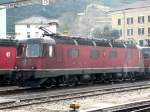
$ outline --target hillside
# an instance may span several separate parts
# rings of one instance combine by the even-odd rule
[[[111,0],[111,2],[110,4],[110,0],[58,0],[60,1],[53,4],[46,6],[39,5],[35,5],[23,7],[18,8],[10,9],[7,10],[7,32],[14,32],[14,23],[19,20],[29,17],[33,15],[39,15],[44,16],[49,18],[62,19],[67,22],[66,25],[64,28],[66,27],[70,27],[68,26],[75,21],[77,14],[78,13],[83,12],[88,4],[95,3],[104,5],[112,8],[113,9],[121,7],[126,4],[132,3],[140,0]],[[14,1],[12,0],[0,0],[0,3],[3,3],[9,1]]]

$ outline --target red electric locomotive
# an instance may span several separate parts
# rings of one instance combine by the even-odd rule
[[[16,41],[12,40],[2,39],[0,39],[0,84],[3,84],[4,82],[6,83],[10,82],[11,76],[11,74],[14,68],[16,59]]]
[[[133,44],[127,44],[119,42],[115,42],[103,40],[85,39],[54,36],[49,37],[45,38],[33,39],[29,39],[19,42],[18,50],[17,54],[15,76],[16,81],[22,86],[45,86],[62,85],[70,85],[70,86],[83,83],[91,83],[101,81],[110,81],[119,80],[134,79],[138,76],[141,76],[144,72],[144,66],[143,61],[140,50]]]

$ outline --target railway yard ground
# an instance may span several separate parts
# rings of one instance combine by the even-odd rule
[[[149,110],[150,105],[150,81],[142,81],[144,82],[126,83],[122,84],[100,85],[77,87],[73,88],[65,88],[65,89],[58,87],[60,88],[49,89],[45,90],[41,89],[35,89],[33,90],[14,87],[8,88],[9,87],[4,87],[0,88],[0,112],[69,112],[70,108],[69,107],[72,103],[79,104],[80,106],[79,112],[97,112],[101,111],[106,112],[126,112],[130,111],[135,112],[141,112],[141,111],[145,112]],[[11,91],[11,94],[7,94],[7,92],[10,93]]]

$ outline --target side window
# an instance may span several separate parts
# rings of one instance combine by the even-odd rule
[[[22,57],[23,56],[25,52],[25,48],[24,45],[19,45],[17,48],[17,55],[18,57]]]
[[[49,57],[53,57],[54,53],[54,51],[53,46],[49,46]]]
[[[116,58],[117,56],[117,52],[115,51],[110,51],[109,53],[109,57],[112,58]]]
[[[100,54],[101,53],[97,50],[93,49],[92,51],[91,49],[90,56],[90,57],[95,59],[98,58],[99,58]]]
[[[125,58],[128,59],[132,59],[132,52],[130,51],[126,51],[125,54]]]
[[[77,58],[79,55],[79,50],[76,48],[70,48],[68,51],[68,53],[69,57],[73,58]]]
[[[49,46],[45,44],[44,43],[41,49],[42,49],[42,56],[44,57],[48,56],[48,48]]]

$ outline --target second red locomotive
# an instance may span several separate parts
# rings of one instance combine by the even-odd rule
[[[12,76],[12,72],[14,68],[16,60],[16,41],[12,40],[4,39],[0,39],[0,84],[4,84],[5,82],[5,84],[11,82]]]

